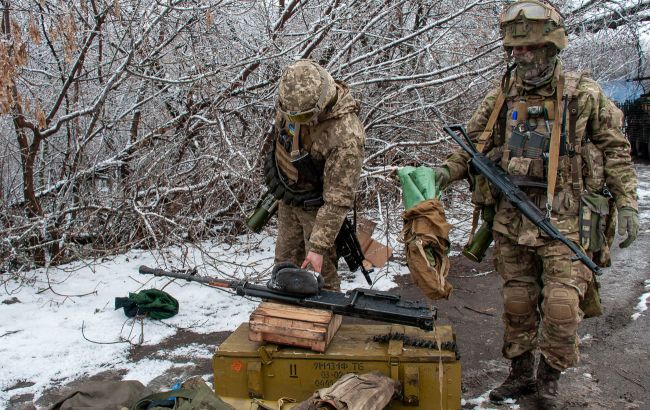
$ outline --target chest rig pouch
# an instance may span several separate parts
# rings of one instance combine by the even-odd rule
[[[281,200],[288,205],[307,208],[321,206],[323,202],[322,193],[322,176],[309,153],[312,142],[304,128],[296,127],[292,124],[287,124],[280,131],[268,156],[265,165],[265,181],[268,188],[274,197]]]
[[[538,188],[543,189],[547,187],[545,178],[549,153],[552,123],[555,119],[555,106],[553,101],[540,99],[530,100],[523,99],[514,103],[511,113],[511,133],[503,153],[502,163],[504,167],[511,176],[512,181],[521,187]]]

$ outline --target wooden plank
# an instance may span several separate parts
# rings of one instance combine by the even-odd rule
[[[342,316],[340,315],[334,315],[334,316],[328,327],[328,336],[326,342],[328,346],[330,342],[338,330],[342,322]]]
[[[264,340],[263,337],[264,336],[263,333],[251,331],[249,328],[248,338],[250,341],[261,342]]]
[[[309,331],[318,332],[322,331],[323,333],[327,332],[330,323],[316,323],[299,320],[295,320],[272,317],[252,313],[250,319],[250,323],[257,324],[263,324],[281,329],[286,328]]]
[[[319,352],[326,352],[327,344],[324,340],[320,341],[310,340],[287,336],[276,334],[261,333],[258,335],[254,335],[254,337],[257,337],[265,341],[279,344],[283,345],[287,345],[308,348],[314,351]],[[255,332],[249,332],[249,339],[250,337],[250,333],[257,333]]]
[[[271,302],[262,302],[253,313],[282,318],[293,319],[319,323],[329,323],[333,315],[331,311],[316,309],[302,307]]]
[[[293,337],[310,340],[321,340],[325,341],[327,336],[327,330],[326,328],[314,330],[296,329],[290,327],[282,328],[284,327],[273,326],[263,323],[256,323],[250,322],[250,329],[255,332],[259,332],[267,334],[278,334],[289,337]]]
[[[318,352],[324,352],[340,326],[342,321],[342,316],[333,314],[330,311],[306,308],[271,302],[262,302],[250,316],[249,329],[249,340],[257,342],[269,342],[286,345],[308,348]]]

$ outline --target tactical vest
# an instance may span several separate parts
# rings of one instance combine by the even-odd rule
[[[549,154],[553,125],[558,126],[560,131],[556,173],[552,175],[555,183],[551,198],[554,211],[579,217],[580,244],[600,267],[610,266],[610,247],[613,241],[616,216],[615,203],[605,186],[604,154],[588,137],[586,131],[582,139],[577,137],[577,123],[580,108],[576,90],[583,76],[581,72],[568,72],[558,78],[563,83],[556,86],[556,93],[550,96],[533,95],[521,97],[513,90],[498,93],[494,108],[484,131],[479,137],[477,149],[482,152],[487,149],[486,156],[501,166],[509,175],[512,181],[530,194],[532,200],[547,197],[549,190],[549,169],[552,158]],[[475,175],[472,200],[476,205],[473,220],[472,234],[476,227],[478,212],[481,207],[495,205],[499,193],[492,188],[482,175]],[[557,193],[565,191],[564,201],[571,195],[573,205],[562,204]],[[557,91],[562,91],[561,98],[557,99]],[[537,203],[541,208],[545,204]],[[561,104],[559,111],[556,104]]]
[[[274,142],[273,148],[269,153],[265,166],[265,183],[274,196],[289,205],[300,207],[316,207],[323,204],[322,193],[322,181],[324,166],[324,161],[315,161],[309,154],[313,143],[308,127],[304,126],[298,128],[284,122]]]
[[[562,98],[558,100],[556,93],[547,97],[536,95],[520,97],[514,89],[507,90],[507,96],[501,91],[497,96],[494,108],[483,133],[478,138],[477,149],[484,152],[487,148],[486,156],[499,164],[510,176],[512,181],[523,189],[541,193],[548,188],[548,172],[550,140],[554,124],[559,120],[560,144],[554,193],[569,187],[578,198],[583,192],[601,192],[605,182],[602,152],[588,139],[582,140],[576,138],[576,127],[578,115],[578,99],[575,94],[583,73],[568,72],[562,77],[563,84],[555,89],[563,88]],[[474,181],[473,202],[478,205],[495,205],[497,192],[491,190],[484,177],[477,175]],[[492,143],[487,147],[492,136]],[[559,111],[556,104],[560,104]]]

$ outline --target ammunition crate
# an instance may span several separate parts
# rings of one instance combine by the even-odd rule
[[[264,403],[275,403],[275,409],[280,398],[291,398],[299,402],[306,400],[318,389],[330,386],[346,373],[364,374],[375,370],[399,381],[402,387],[402,398],[393,400],[387,409],[457,410],[461,405],[461,368],[453,332],[450,326],[437,326],[434,332],[427,332],[413,327],[397,325],[342,325],[323,354],[304,349],[249,340],[249,323],[244,323],[219,346],[213,357],[215,393],[237,408],[254,409],[251,399],[263,399]],[[288,409],[292,405],[284,405],[281,409]]]
[[[319,352],[325,352],[328,345],[341,324],[342,316],[333,314],[330,310],[314,309],[272,302],[262,302],[250,316],[249,327],[249,340],[260,342],[264,341],[284,345],[303,347]]]

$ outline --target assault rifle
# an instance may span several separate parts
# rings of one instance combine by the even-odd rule
[[[508,201],[541,230],[552,239],[561,241],[570,249],[581,262],[597,275],[603,274],[598,267],[577,245],[561,234],[542,210],[532,202],[522,190],[509,179],[506,172],[481,153],[477,151],[463,126],[456,124],[443,127],[444,131],[452,137],[460,147],[470,155],[470,166],[481,174],[500,191],[504,194]],[[464,140],[458,134],[463,134]]]
[[[367,270],[363,264],[365,257],[357,236],[354,225],[350,219],[346,217],[335,241],[337,257],[343,257],[351,272],[355,272],[360,268],[368,284],[372,286],[372,281],[369,274],[374,270]],[[252,215],[247,219],[246,224],[253,232],[259,233],[263,227],[277,211],[279,200],[273,197],[273,195],[268,191],[259,201]]]
[[[253,284],[246,281],[232,281],[210,277],[203,277],[195,275],[195,271],[173,272],[148,267],[143,265],[139,269],[140,274],[151,274],[156,276],[182,279],[194,282],[198,282],[211,287],[231,289],[235,291],[237,295],[261,298],[304,307],[329,310],[336,314],[412,326],[431,331],[434,327],[434,322],[437,317],[437,311],[436,307],[430,307],[418,300],[402,300],[401,296],[386,292],[360,288],[344,293],[326,290],[320,290],[317,294],[309,296],[299,296],[289,293],[273,290],[265,286]]]
[[[352,222],[347,216],[343,223],[340,231],[336,239],[337,254],[339,257],[343,257],[351,272],[354,272],[360,268],[368,284],[372,286],[372,281],[370,277],[371,270],[373,269],[367,270],[363,264],[365,257],[357,236],[356,231]]]

